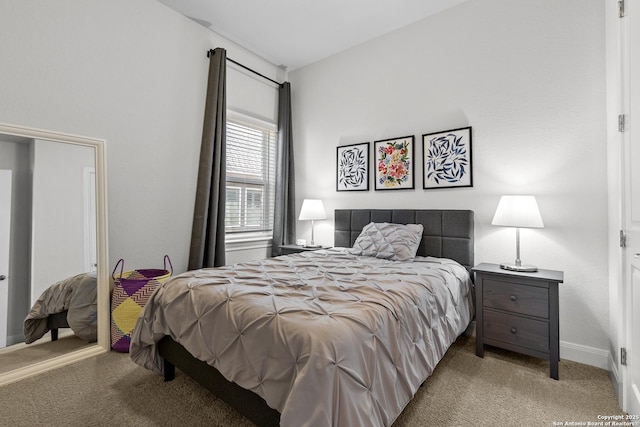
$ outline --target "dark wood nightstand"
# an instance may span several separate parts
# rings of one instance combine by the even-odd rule
[[[472,269],[475,275],[476,315],[476,356],[484,357],[484,344],[550,360],[550,378],[559,379],[558,369],[559,353],[559,311],[558,284],[563,282],[563,271],[541,270],[534,272],[518,272],[501,269],[497,264],[482,263]]]
[[[330,247],[305,247],[301,245],[289,244],[285,245],[280,245],[281,254],[284,255],[292,254],[297,253],[308,251],[313,251],[321,249],[327,249]]]

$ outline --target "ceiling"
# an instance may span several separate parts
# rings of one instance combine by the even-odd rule
[[[468,0],[231,0],[157,0],[162,3],[270,62],[287,70],[294,70],[422,19]]]

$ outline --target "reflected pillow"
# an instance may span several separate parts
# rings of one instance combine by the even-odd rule
[[[421,224],[409,224],[379,223],[372,222],[365,226],[360,234],[354,243],[351,253],[357,255],[371,256],[377,258],[401,261],[409,261],[414,259],[422,237],[423,227]]]

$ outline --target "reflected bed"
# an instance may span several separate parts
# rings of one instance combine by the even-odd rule
[[[95,273],[81,273],[55,283],[45,290],[34,304],[24,320],[24,331],[26,344],[32,343],[39,339],[51,329],[52,340],[57,340],[59,328],[71,328],[77,336],[89,342],[95,342],[97,338],[97,279]]]

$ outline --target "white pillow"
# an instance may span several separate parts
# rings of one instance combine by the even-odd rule
[[[372,222],[365,226],[360,234],[354,243],[351,253],[357,255],[371,256],[377,258],[401,261],[409,261],[414,259],[422,237],[423,227],[421,224],[410,224],[376,223]]]

